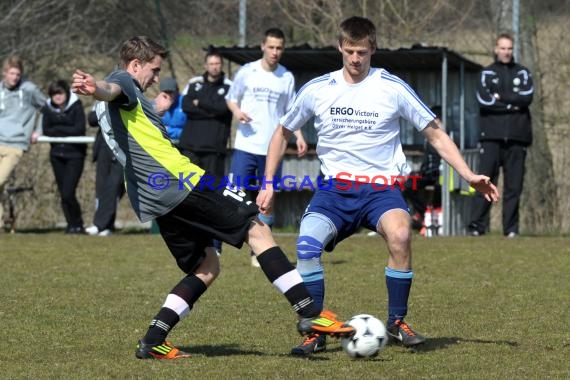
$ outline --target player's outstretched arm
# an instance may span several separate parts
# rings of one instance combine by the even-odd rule
[[[106,101],[110,101],[116,98],[121,93],[121,89],[119,85],[112,83],[108,83],[104,81],[96,81],[94,77],[90,74],[77,69],[73,74],[72,78],[73,78],[71,86],[72,91],[80,95],[91,96],[97,100]]]
[[[453,167],[459,174],[463,178],[475,189],[483,194],[488,201],[497,202],[499,198],[499,193],[495,185],[491,182],[489,177],[473,173],[463,158],[456,145],[441,127],[441,123],[438,119],[434,119],[423,131],[424,136],[428,139],[428,141],[437,151],[441,157]]]

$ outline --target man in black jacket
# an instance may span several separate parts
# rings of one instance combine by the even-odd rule
[[[204,67],[206,71],[203,75],[191,78],[188,84],[187,90],[181,107],[188,116],[188,120],[181,135],[179,145],[185,155],[189,156],[191,160],[211,174],[221,176],[225,175],[225,163],[226,147],[230,132],[232,115],[225,102],[225,96],[231,84],[230,80],[226,79],[222,67],[223,61],[221,55],[214,51],[210,51],[206,54]]]
[[[226,78],[222,70],[223,60],[221,55],[215,51],[207,51],[204,66],[206,71],[203,75],[190,78],[182,103],[182,109],[187,115],[187,122],[180,137],[179,146],[183,154],[189,157],[192,162],[206,170],[207,174],[222,178],[225,174],[225,161],[228,139],[230,135],[232,117],[232,113],[227,106],[225,97],[232,82]],[[213,241],[218,254],[221,253],[221,242]]]
[[[519,232],[519,203],[523,185],[525,160],[527,148],[532,142],[531,117],[529,107],[533,98],[533,83],[530,71],[525,67],[514,62],[513,55],[514,38],[508,34],[500,34],[497,38],[494,50],[495,62],[481,71],[477,92],[477,97],[480,107],[480,138],[481,148],[479,172],[490,177],[493,183],[497,184],[500,169],[502,165],[504,178],[503,201],[503,235],[516,238]],[[468,227],[471,235],[480,236],[489,230],[489,215],[491,204],[477,194],[474,200],[473,218]]]

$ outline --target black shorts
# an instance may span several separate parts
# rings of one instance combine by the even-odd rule
[[[218,239],[235,247],[241,248],[245,240],[252,221],[259,213],[257,205],[242,191],[225,187],[219,178],[204,185],[199,183],[181,203],[166,215],[161,216],[156,219],[160,232],[170,251],[175,258],[179,267],[186,273],[191,273],[199,264],[204,256],[204,249],[212,246],[212,239]]]

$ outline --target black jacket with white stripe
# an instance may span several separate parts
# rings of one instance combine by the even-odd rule
[[[529,70],[523,66],[512,61],[507,64],[497,61],[480,71],[480,79],[477,88],[477,98],[480,108],[480,141],[497,140],[508,142],[516,142],[528,146],[532,144],[532,135],[531,118],[529,107],[532,101],[534,90],[532,76]]]

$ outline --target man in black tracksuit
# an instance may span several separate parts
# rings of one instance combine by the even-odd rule
[[[188,155],[195,164],[203,168],[211,174],[221,176],[225,175],[225,159],[227,142],[230,134],[232,115],[225,102],[225,97],[231,84],[230,80],[225,78],[222,68],[222,56],[218,53],[213,51],[207,53],[205,59],[206,72],[202,75],[190,79],[186,93],[183,99],[182,108],[187,115],[188,119],[180,138],[179,145],[184,154]]]
[[[179,147],[183,154],[189,157],[193,163],[205,169],[206,174],[222,178],[225,174],[225,160],[227,149],[227,144],[231,129],[232,113],[227,106],[225,98],[232,82],[226,78],[222,68],[223,60],[221,55],[215,51],[210,51],[206,53],[204,65],[206,72],[202,75],[190,79],[182,103],[182,109],[187,115],[187,120],[179,140]],[[221,252],[221,242],[214,240],[214,246],[219,254]]]
[[[495,53],[495,62],[481,71],[477,92],[477,97],[480,107],[480,138],[481,148],[479,172],[490,177],[493,183],[497,184],[501,165],[504,177],[503,204],[503,235],[516,238],[519,232],[519,203],[523,186],[525,157],[527,148],[532,142],[531,118],[529,107],[533,98],[533,83],[531,74],[528,69],[514,62],[513,55],[513,37],[508,34],[501,34],[496,38]],[[489,229],[489,216],[491,204],[477,193],[474,202],[472,222],[468,225],[470,234],[477,236],[486,233]]]

